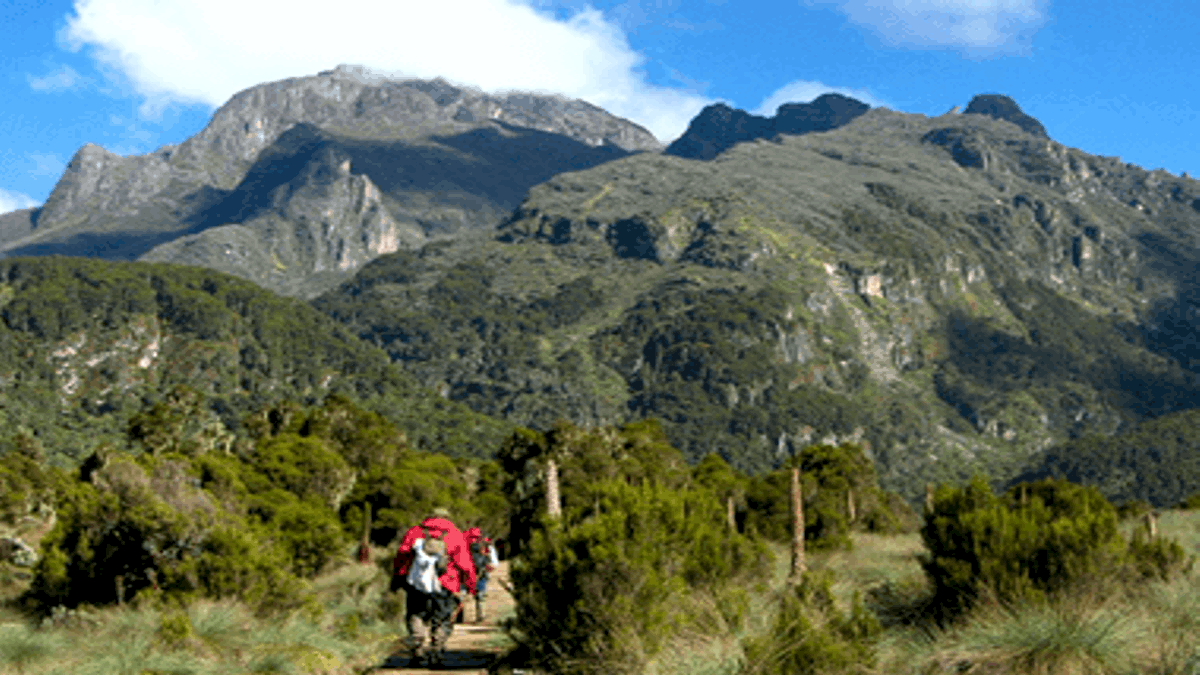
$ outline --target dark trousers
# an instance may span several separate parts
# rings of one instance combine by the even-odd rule
[[[409,634],[408,644],[415,653],[424,645],[427,633],[429,641],[429,646],[432,651],[442,651],[453,629],[453,618],[459,606],[458,600],[454,595],[443,589],[439,592],[431,594],[418,590],[402,580],[399,586],[406,592],[405,624]]]

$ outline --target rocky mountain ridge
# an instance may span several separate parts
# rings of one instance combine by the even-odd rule
[[[297,295],[311,294],[309,275],[322,289],[391,246],[415,245],[436,230],[486,226],[518,204],[526,189],[556,173],[582,168],[636,151],[661,148],[649,131],[582,101],[521,93],[494,96],[450,85],[443,80],[393,80],[376,77],[361,68],[343,67],[314,76],[285,80],[246,89],[220,108],[205,129],[178,146],[135,157],[120,157],[91,144],[79,150],[44,206],[0,216],[0,250],[9,256],[53,253],[133,260],[166,243],[147,259],[206,265],[244,276],[275,290]],[[333,190],[323,177],[335,175],[350,158],[350,172],[363,183],[350,192]],[[341,153],[312,155],[322,143],[340,145]],[[282,182],[262,173],[265,163],[290,177]],[[314,179],[311,189],[300,189],[297,179]],[[292,195],[301,198],[301,204],[287,206]],[[484,189],[471,183],[483,174]],[[218,232],[209,231],[224,225],[237,226]],[[270,212],[276,217],[251,223]]]

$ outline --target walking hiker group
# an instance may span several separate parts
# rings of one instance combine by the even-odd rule
[[[452,521],[448,510],[439,508],[405,533],[397,552],[392,590],[405,590],[405,623],[408,633],[405,644],[412,662],[424,665],[438,665],[443,661],[446,644],[452,632],[456,616],[460,616],[463,610],[463,590],[475,596],[477,623],[484,619],[483,607],[488,576],[498,563],[491,541],[476,527],[461,533]]]

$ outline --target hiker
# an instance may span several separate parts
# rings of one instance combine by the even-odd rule
[[[486,598],[486,591],[491,572],[495,570],[498,565],[496,549],[491,539],[483,535],[479,527],[472,527],[465,532],[464,536],[470,550],[477,577],[475,594],[476,623],[481,623],[485,620],[484,605]]]
[[[468,592],[475,592],[476,577],[468,546],[462,534],[450,520],[447,509],[437,508],[419,525],[409,528],[403,538],[397,552],[392,588],[402,588],[406,593],[405,624],[409,634],[405,641],[412,661],[426,665],[437,665],[441,663],[447,641],[453,629],[455,614],[462,610],[461,591],[464,583]],[[429,638],[427,651],[422,652],[426,632]]]

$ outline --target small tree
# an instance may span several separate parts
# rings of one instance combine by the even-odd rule
[[[877,532],[893,533],[915,528],[916,517],[902,499],[879,488],[872,462],[859,445],[847,443],[839,446],[819,445],[805,447],[797,456],[788,460],[781,469],[749,480],[746,492],[747,528],[777,541],[788,541],[791,535],[790,469],[797,466],[802,472],[802,492],[804,497],[805,537],[808,547],[814,549],[849,548],[851,527]]]

